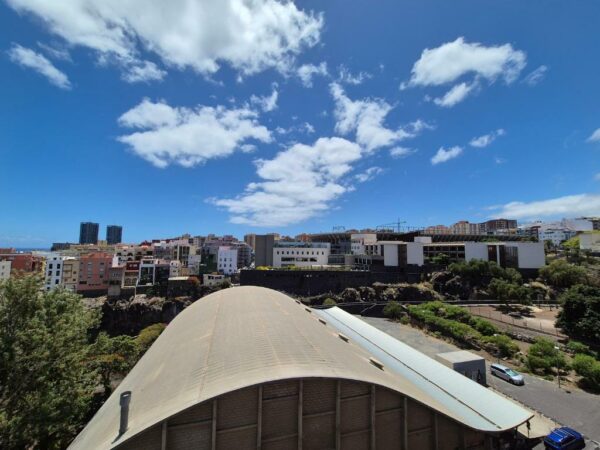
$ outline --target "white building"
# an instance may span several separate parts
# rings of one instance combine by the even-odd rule
[[[594,252],[600,252],[600,233],[596,232],[597,233],[588,232],[590,233],[583,233],[579,235],[580,249],[582,250],[586,250]]]
[[[188,270],[190,275],[198,275],[200,271],[200,267],[202,262],[202,256],[200,255],[188,255],[188,260],[187,264]]]
[[[305,243],[301,242],[277,242],[273,249],[273,267],[278,268],[291,266],[300,267],[323,266],[328,264],[330,252],[330,243],[310,242]]]
[[[356,233],[351,235],[351,251],[353,255],[365,255],[365,245],[373,245],[377,243],[377,233]]]
[[[169,276],[170,278],[182,276],[182,265],[180,261],[178,260],[171,260],[169,263],[170,269]]]
[[[538,238],[540,242],[549,241],[554,245],[559,246],[563,242],[577,235],[576,231],[565,228],[540,228],[538,232]]]
[[[214,286],[219,285],[226,279],[225,275],[221,274],[216,274],[212,273],[214,274],[203,274],[203,284],[207,286]]]
[[[45,279],[45,289],[50,290],[58,287],[61,285],[63,270],[63,261],[66,258],[57,254],[50,254],[46,256]]]
[[[10,278],[11,270],[11,265],[12,265],[11,261],[0,261],[0,281],[6,280]]]
[[[545,265],[544,242],[450,242],[438,243],[387,241],[379,243],[383,246],[384,265],[404,267],[408,265],[423,266],[427,259],[444,254],[452,261],[464,261],[477,260],[492,261],[503,267],[511,267],[521,269],[539,269]]]
[[[222,246],[218,248],[217,259],[217,266],[218,272],[227,275],[233,274],[237,272],[238,250],[235,248]]]

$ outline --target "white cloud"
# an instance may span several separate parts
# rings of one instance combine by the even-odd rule
[[[418,120],[395,130],[384,127],[384,120],[393,107],[381,99],[369,99],[353,101],[347,97],[342,87],[337,83],[331,83],[330,90],[335,102],[334,115],[336,119],[335,131],[344,135],[356,131],[356,141],[368,151],[372,151],[378,148],[393,145],[405,139],[414,137],[423,130],[431,127],[427,123]]]
[[[409,85],[416,86],[436,86],[451,83],[464,75],[472,73],[491,82],[501,76],[508,85],[516,80],[526,64],[526,53],[513,49],[512,45],[508,44],[487,47],[479,43],[467,43],[462,36],[454,41],[446,43],[436,48],[423,50],[419,60],[414,64]]]
[[[62,89],[71,89],[71,84],[67,76],[67,75],[54,66],[45,56],[30,49],[14,43],[12,47],[8,52],[10,60],[24,67],[29,68],[39,73],[48,79],[49,82]]]
[[[451,88],[443,97],[434,99],[433,102],[439,106],[446,107],[451,107],[457,104],[465,99],[477,86],[477,81],[470,84],[464,82],[456,85]]]
[[[600,172],[596,174],[595,174],[594,178],[596,181],[600,181]]]
[[[260,97],[255,95],[251,95],[250,102],[259,106],[264,112],[268,112],[272,111],[277,108],[278,95],[277,84],[273,82],[273,88],[272,93],[268,96]]]
[[[212,107],[199,105],[195,108],[172,107],[164,102],[153,102],[145,98],[140,104],[123,114],[119,119],[120,126],[142,130],[121,136],[117,140],[130,146],[133,152],[158,167],[165,167],[172,163],[176,163],[188,168],[210,159],[228,156],[237,150],[248,151],[249,147],[242,147],[246,140],[252,139],[264,142],[271,142],[270,130],[258,123],[256,112],[246,108],[228,109],[222,106]]]
[[[505,133],[504,129],[498,129],[490,133],[474,138],[469,142],[470,146],[478,148],[482,148],[486,147],[492,143],[496,138],[504,135]]]
[[[159,68],[155,63],[148,61],[140,61],[126,67],[122,77],[123,80],[130,83],[141,82],[158,81],[163,79],[167,74],[167,72]]]
[[[302,127],[307,134],[312,134],[316,131],[315,130],[314,126],[307,122],[305,122]]]
[[[431,164],[435,165],[446,162],[457,157],[462,154],[463,148],[459,146],[455,146],[448,149],[441,147],[437,152],[431,159]]]
[[[587,140],[587,142],[600,142],[600,127],[593,132]]]
[[[361,158],[361,150],[359,146],[343,138],[319,138],[313,145],[295,144],[276,155],[272,160],[257,160],[257,174],[261,181],[248,184],[244,193],[232,199],[209,199],[211,203],[224,208],[231,214],[231,222],[239,224],[258,226],[284,226],[304,221],[331,209],[332,202],[352,188],[343,183],[343,177],[352,170],[352,164]]]
[[[371,180],[377,176],[378,175],[384,172],[384,171],[385,170],[380,167],[374,166],[367,169],[363,172],[355,175],[355,178],[358,182],[363,183]]]
[[[312,81],[313,77],[317,75],[324,76],[328,76],[327,64],[325,62],[321,62],[319,65],[307,64],[300,66],[297,70],[297,74],[300,79],[305,87],[312,87],[313,83]]]
[[[38,41],[37,44],[49,56],[54,59],[72,62],[71,56],[68,50],[58,45],[49,45]]]
[[[11,7],[21,13],[29,13],[41,19],[52,33],[64,39],[69,45],[85,47],[97,52],[101,60],[115,60],[127,66],[139,64],[139,55],[144,51],[155,53],[167,67],[190,68],[205,75],[214,74],[222,63],[226,63],[245,75],[271,68],[288,71],[293,63],[293,58],[305,48],[313,46],[319,42],[323,19],[322,15],[300,10],[292,1],[262,0],[172,0],[167,4],[162,0],[74,0],[68,1],[6,0]]]
[[[415,149],[404,147],[399,146],[397,147],[391,148],[389,152],[391,157],[399,159],[406,157],[417,152],[417,150]]]
[[[369,73],[361,71],[361,72],[355,74],[351,73],[349,69],[345,65],[341,65],[338,70],[339,72],[337,81],[341,83],[356,85],[362,84],[366,80],[372,78],[372,75]]]
[[[559,217],[594,216],[600,215],[600,195],[596,194],[579,194],[526,203],[517,201],[511,202],[504,205],[496,206],[489,208],[500,210],[491,217],[509,217],[517,219],[525,218],[530,219],[553,216]]]
[[[531,86],[535,86],[536,85],[543,80],[549,67],[542,65],[537,68],[528,74],[522,81]]]

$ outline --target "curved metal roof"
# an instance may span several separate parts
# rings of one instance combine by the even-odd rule
[[[406,395],[474,429],[493,432],[513,428],[532,416],[530,412],[502,398],[414,350],[410,353],[409,364],[418,363],[419,376],[408,370],[400,370],[395,365],[403,356],[397,353],[389,359],[377,352],[377,348],[385,348],[390,344],[387,339],[395,340],[352,316],[365,327],[350,324],[337,308],[327,310],[321,319],[315,311],[300,304],[284,294],[265,288],[246,286],[222,290],[199,300],[178,315],[141,359],[71,445],[71,449],[113,448],[146,429],[187,408],[231,391],[276,380],[317,377],[356,380],[383,386]],[[129,429],[118,438],[120,408],[119,397],[123,391],[132,391],[129,413]],[[446,371],[443,380],[436,380],[437,384],[464,386],[465,393],[434,388],[433,383],[422,380],[434,376],[430,371]],[[384,366],[381,370],[369,360],[375,356]],[[340,331],[350,338],[346,341],[339,338]],[[461,401],[461,394],[468,398],[469,402]],[[481,399],[476,404],[472,401],[476,396]],[[365,345],[365,337],[373,346]],[[492,411],[499,408],[502,414]]]

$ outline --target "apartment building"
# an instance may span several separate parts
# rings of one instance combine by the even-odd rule
[[[99,224],[90,222],[80,222],[80,229],[79,244],[97,244],[98,242]]]
[[[108,245],[118,244],[122,242],[122,227],[117,225],[108,225],[106,228],[106,241]]]
[[[36,255],[29,253],[17,253],[12,249],[2,249],[4,253],[0,253],[0,261],[7,261],[11,263],[11,276],[16,276],[36,273],[40,274],[44,274],[45,258],[40,255]]]
[[[218,272],[227,275],[231,275],[237,272],[238,250],[239,249],[227,246],[219,247],[217,257],[217,266]]]
[[[61,286],[63,273],[63,262],[65,257],[57,254],[49,254],[46,258],[44,283],[46,290],[50,290]]]
[[[154,248],[150,245],[116,245],[114,254],[119,258],[119,264],[123,264],[128,261],[140,261],[144,258],[152,258],[154,255]]]
[[[62,264],[62,277],[61,284],[65,289],[73,292],[77,291],[79,280],[79,274],[80,262],[78,258],[72,257],[64,257]]]
[[[81,255],[79,261],[79,280],[77,290],[79,292],[104,291],[108,291],[109,281],[109,269],[112,264],[113,255],[105,252],[98,252]]]
[[[555,246],[559,246],[563,242],[577,235],[576,231],[566,228],[539,228],[538,231],[538,240],[541,242],[549,241]]]

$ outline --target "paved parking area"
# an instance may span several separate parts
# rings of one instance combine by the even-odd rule
[[[489,367],[490,361],[488,361],[488,374],[487,381],[491,387],[551,419],[559,425],[568,425],[581,432],[590,439],[600,443],[600,396],[578,390],[574,390],[569,393],[563,389],[559,389],[557,384],[524,373],[525,386],[515,386],[495,377],[489,375]],[[439,353],[458,350],[459,348],[445,341],[438,339],[412,327],[382,318],[360,317],[364,321],[431,357]],[[595,448],[594,443],[588,443],[587,448]]]

